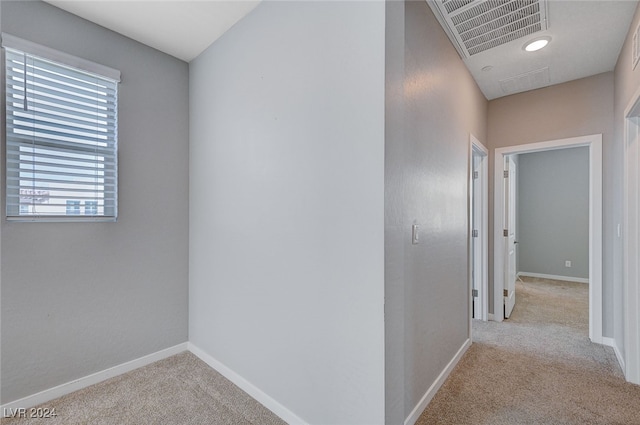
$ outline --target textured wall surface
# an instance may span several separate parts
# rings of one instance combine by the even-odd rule
[[[490,101],[488,111],[488,140],[490,152],[489,202],[490,216],[493,212],[493,190],[494,152],[496,148],[505,147],[593,134],[602,134],[603,146],[603,302],[603,336],[613,336],[613,276],[615,271],[614,260],[615,225],[620,208],[615,200],[617,164],[614,159],[613,118],[613,72],[608,72],[594,76],[528,92],[505,97]],[[489,281],[493,282],[493,220],[490,220],[489,259]],[[490,294],[490,312],[493,312],[493,295]]]
[[[1,304],[2,296],[2,284],[1,261],[0,264],[0,404],[2,404],[2,371],[2,336],[1,338],[2,324]],[[0,149],[4,149],[5,129],[5,124],[3,120],[0,120]],[[4,84],[0,84],[0,99],[4,98],[5,94]],[[4,81],[4,66],[0,66],[0,81]],[[2,6],[0,3],[0,35],[2,32]],[[2,227],[0,224],[0,258],[1,260],[2,232]],[[0,182],[4,181],[4,177],[0,177]],[[0,194],[4,194],[3,189],[0,190]],[[1,110],[4,105],[0,105]],[[1,176],[1,170],[0,171]]]
[[[404,149],[404,114],[405,24],[405,2],[386,1],[385,83],[385,271],[385,424],[402,424],[405,418],[404,381],[405,370],[404,363],[405,349],[404,344],[405,312],[404,267],[405,232],[402,215],[403,204]]]
[[[579,147],[518,155],[518,196],[517,209],[518,271],[523,272],[582,278],[589,278],[589,147]],[[569,260],[573,263],[570,268],[565,267],[565,260]]]
[[[54,223],[6,222],[3,191],[1,232],[2,324],[2,403],[9,402],[186,341],[188,331],[188,64],[39,1],[2,1],[2,30],[19,37],[121,70],[122,76],[119,93],[119,217],[116,223]]]
[[[190,341],[254,385],[303,421],[320,424],[372,424],[384,421],[384,215],[384,2],[264,2],[205,51],[190,65]]]
[[[468,172],[470,153],[470,133],[484,143],[486,136],[486,101],[434,16],[426,2],[406,2],[403,7],[392,3],[387,10],[386,138],[385,155],[385,262],[387,401],[386,421],[390,424],[402,423],[411,412],[469,336],[468,225]],[[411,245],[411,230],[413,223],[420,226],[419,245]],[[398,350],[397,345],[403,346],[404,354]]]
[[[614,71],[615,77],[614,110],[614,138],[612,156],[612,166],[610,170],[613,194],[613,201],[618,206],[615,211],[613,223],[623,223],[623,212],[622,207],[623,203],[624,167],[624,151],[625,111],[634,96],[640,88],[640,66],[632,67],[633,47],[633,34],[640,23],[640,5],[636,12],[631,24]],[[622,284],[623,250],[623,238],[615,238],[613,243],[610,247],[614,255],[613,264],[614,268],[612,306],[614,313],[614,327],[612,335],[621,353],[625,352],[624,343],[623,288]]]

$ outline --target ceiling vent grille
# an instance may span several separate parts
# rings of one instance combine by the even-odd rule
[[[454,12],[462,7],[466,6],[468,4],[473,2],[475,0],[443,0],[443,3],[448,13],[450,13]]]
[[[429,3],[435,11],[457,49],[463,57],[468,57],[509,42],[548,29],[548,24],[546,0],[431,0]]]
[[[499,81],[501,89],[505,95],[512,94],[544,87],[550,85],[550,75],[548,66],[540,69],[535,70]]]

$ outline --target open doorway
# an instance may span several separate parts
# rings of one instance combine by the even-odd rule
[[[509,318],[516,303],[516,288],[523,289],[525,281],[532,282],[540,279],[573,288],[575,285],[565,284],[561,282],[572,282],[581,284],[574,288],[584,301],[584,331],[588,334],[589,204],[589,148],[584,146],[515,154],[505,156],[505,202],[505,218],[504,229],[508,231],[506,260],[509,271],[505,278],[506,290],[504,309],[504,317]]]
[[[470,263],[471,310],[470,317],[474,319],[488,321],[488,195],[488,150],[471,134],[470,139],[470,197],[469,201],[470,209],[469,255]]]
[[[585,146],[529,153],[518,154],[517,221],[517,264],[518,276],[588,284],[589,276],[589,149]]]
[[[512,233],[508,227],[510,221],[510,212],[507,201],[511,192],[509,181],[504,165],[513,155],[583,146],[589,149],[589,243],[589,337],[593,342],[602,343],[602,149],[601,134],[581,137],[500,148],[495,150],[494,198],[494,320],[501,321],[505,318],[504,302],[509,300],[511,288],[515,291],[515,274],[510,266],[512,254],[515,264],[515,228]]]

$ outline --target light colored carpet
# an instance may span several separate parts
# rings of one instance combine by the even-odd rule
[[[148,424],[167,425],[234,425],[238,424],[281,425],[283,421],[191,353],[185,352],[105,381],[44,404],[40,407],[55,408],[58,417],[45,419],[1,419],[1,425],[144,425]]]
[[[640,424],[640,387],[625,382],[612,348],[591,343],[588,338],[588,286],[584,284],[527,278],[524,283],[518,282],[516,289],[517,301],[511,318],[501,323],[473,321],[473,344],[418,420],[417,424],[488,425],[514,424],[549,425],[598,424],[607,425]]]
[[[419,419],[417,424],[486,425],[549,425],[598,424],[607,425],[640,424],[640,387],[625,382],[612,349],[588,342],[588,290],[585,284],[529,279],[524,283],[517,283],[517,303],[511,318],[504,322],[473,322],[473,344]],[[192,354],[185,352],[57,399],[41,406],[56,409],[57,417],[49,419],[1,419],[1,425],[192,425],[245,424],[268,425],[285,424],[279,418]]]

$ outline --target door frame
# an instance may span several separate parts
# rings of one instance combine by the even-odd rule
[[[504,156],[514,154],[537,152],[585,146],[589,148],[589,337],[592,342],[603,344],[602,327],[602,177],[602,133],[584,136],[526,144],[495,149],[494,178],[494,320],[499,322],[504,320],[504,310],[499,307],[503,305],[504,273],[504,262],[503,255],[505,247],[505,241],[503,236],[504,208],[504,183],[503,172]]]
[[[504,229],[506,224],[508,230],[508,234],[505,240],[506,244],[504,247],[503,258],[505,262],[504,267],[503,282],[507,291],[507,295],[503,296],[505,307],[503,310],[503,318],[506,317],[507,304],[507,300],[511,301],[510,298],[513,297],[513,304],[509,313],[509,317],[512,313],[513,307],[515,304],[515,283],[518,277],[517,246],[518,223],[517,216],[517,193],[518,177],[516,164],[518,160],[517,155],[511,154],[503,156],[503,170],[508,177],[503,177],[503,183],[508,180],[508,185],[504,185],[504,192],[503,203],[505,198],[509,198],[509,202],[503,205],[504,220],[501,228]],[[512,264],[509,261],[511,248],[513,251],[513,276],[510,269]],[[508,282],[504,282],[505,278],[513,281],[513,293]],[[513,236],[513,242],[509,241]],[[512,212],[514,216],[511,217]]]
[[[488,239],[489,234],[488,227],[488,184],[489,180],[488,175],[489,165],[488,167],[489,151],[474,135],[470,133],[469,162],[469,228],[468,233],[469,255],[469,299],[472,300],[473,277],[474,252],[472,248],[474,241],[472,231],[478,226],[478,237],[477,243],[480,247],[480,251],[475,253],[475,260],[481,264],[479,291],[478,295],[480,308],[477,320],[488,321],[488,292]],[[474,163],[474,155],[481,158],[478,180],[480,187],[480,199],[474,196],[474,183],[473,179]],[[473,209],[480,212],[479,222],[474,223]],[[470,326],[471,330],[472,310],[473,301],[471,301],[469,310]]]
[[[624,359],[623,366],[625,377],[628,381],[640,385],[640,311],[640,265],[638,259],[640,252],[640,237],[638,233],[640,229],[640,173],[639,169],[640,161],[640,88],[634,95],[625,110],[623,172],[624,177],[623,196],[623,227],[624,231],[623,254],[623,273],[622,286],[624,337]],[[614,339],[617,349],[617,343]]]

